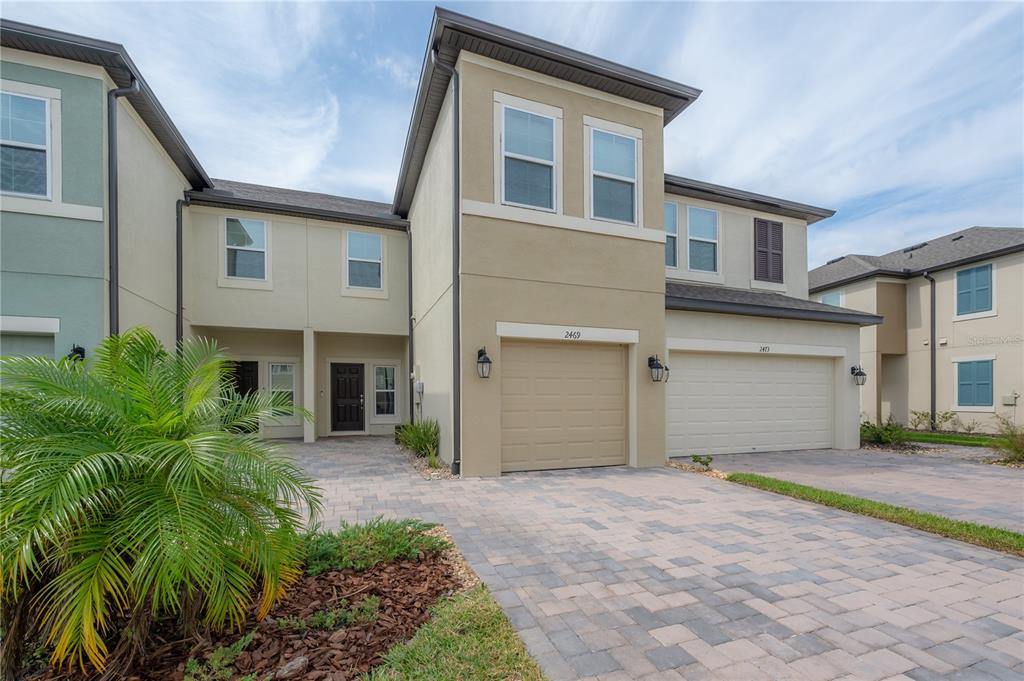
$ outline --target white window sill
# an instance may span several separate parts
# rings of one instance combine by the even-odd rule
[[[273,290],[272,280],[262,280],[222,276],[218,278],[218,287],[225,288],[247,289],[254,290]]]
[[[370,425],[396,425],[401,423],[401,419],[396,415],[390,415],[386,416],[383,415],[379,416],[374,416],[370,421]]]
[[[696,270],[690,270],[683,268],[676,268],[666,267],[666,278],[674,280],[687,281],[694,281],[703,283],[724,284],[724,275],[719,272],[707,272]]]
[[[662,229],[642,228],[632,225],[624,225],[615,223],[513,207],[505,205],[463,199],[463,214],[521,223],[627,238],[649,241],[664,244],[666,235]]]
[[[954,315],[953,322],[967,321],[998,316],[997,312],[994,308],[990,310],[962,315]]]
[[[44,197],[33,198],[23,195],[14,195],[4,193],[0,199],[0,205],[3,211],[10,212],[97,222],[103,222],[103,208],[99,207],[57,202]]]
[[[769,282],[760,280],[752,279],[749,286],[753,289],[757,289],[766,290],[785,293],[787,290],[787,285],[784,283]]]
[[[352,297],[374,299],[387,299],[389,296],[386,289],[377,289],[346,286],[342,288],[341,295],[347,297]]]
[[[953,411],[959,412],[978,413],[995,413],[995,406],[958,406],[953,407]]]

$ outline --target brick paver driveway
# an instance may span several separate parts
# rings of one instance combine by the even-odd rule
[[[414,516],[444,523],[551,679],[734,679],[738,681],[806,679],[1024,679],[1024,561],[907,529],[668,468],[641,470],[618,468],[510,475],[497,479],[427,481],[416,476],[388,440],[369,438],[295,446],[296,455],[327,491],[326,524],[381,515]]]
[[[909,455],[871,450],[848,451],[818,450],[748,454],[719,455],[714,458],[713,467],[726,471],[747,471],[908,507],[960,520],[966,520],[1020,531],[1024,530],[1024,470],[984,464],[966,457],[979,451],[994,457],[994,451],[977,448],[967,452],[958,451],[968,448],[952,448],[930,455]]]

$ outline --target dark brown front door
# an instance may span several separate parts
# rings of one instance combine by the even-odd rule
[[[359,431],[364,430],[364,376],[362,364],[331,364],[331,431]]]

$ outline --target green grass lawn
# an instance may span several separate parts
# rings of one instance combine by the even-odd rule
[[[911,509],[750,473],[729,473],[726,480],[741,484],[832,507],[846,511],[880,519],[1007,553],[1024,556],[1024,535],[1009,530],[968,522],[955,520]]]
[[[986,447],[994,447],[995,438],[984,435],[973,435],[906,430],[907,439],[914,442],[969,446]]]
[[[388,681],[402,679],[412,679],[424,681],[447,681],[453,679],[477,679],[485,681],[544,681],[544,676],[505,616],[486,588],[480,586],[434,605],[432,616],[417,632],[409,642],[393,647],[386,655],[385,662],[364,679],[374,681]]]

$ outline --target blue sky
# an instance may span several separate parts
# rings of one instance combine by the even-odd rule
[[[836,209],[838,215],[810,228],[809,260],[812,267],[845,252],[879,253],[972,225],[1022,226],[1024,219],[1024,3],[510,3],[446,3],[449,8],[692,85],[705,91],[695,104],[666,128],[665,171]],[[388,201],[392,195],[433,7],[432,3],[4,3],[3,16],[123,43],[209,173],[218,177]]]

